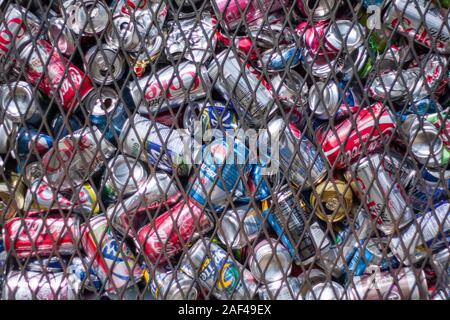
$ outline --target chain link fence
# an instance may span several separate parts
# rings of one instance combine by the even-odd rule
[[[34,1],[0,1],[0,125],[1,299],[281,299],[304,300],[329,299],[449,299],[449,247],[450,123],[448,119],[450,31],[447,1],[403,0],[384,1],[292,0],[56,0]]]

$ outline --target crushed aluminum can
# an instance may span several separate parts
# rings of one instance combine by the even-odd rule
[[[364,203],[365,200],[370,215],[376,222],[377,228],[388,235],[393,234],[397,228],[403,228],[413,220],[413,211],[406,201],[399,184],[393,181],[385,168],[383,159],[380,154],[372,154],[362,159],[351,166],[344,174],[345,178],[351,185],[354,192]]]
[[[73,300],[78,299],[80,291],[73,285],[79,282],[73,275],[67,275],[63,272],[51,273],[44,272],[26,271],[25,272],[12,270],[7,274],[2,287],[2,299],[7,300]]]
[[[0,88],[0,107],[5,112],[5,116],[10,120],[16,123],[21,123],[26,122],[32,124],[38,124],[42,121],[41,110],[38,98],[40,96],[34,94],[35,91],[30,84],[24,81],[16,81],[18,82],[3,84]]]
[[[51,44],[59,49],[65,56],[69,57],[75,52],[76,48],[76,43],[75,36],[62,17],[53,17],[48,20],[49,27],[48,28],[48,38]]]
[[[297,7],[304,16],[308,17],[312,17],[313,20],[329,20],[335,8],[339,5],[339,1],[333,0],[321,0],[317,1],[303,0],[296,0]]]
[[[79,219],[74,217],[60,217],[48,216],[45,219],[36,215],[23,218],[13,218],[6,222],[5,227],[5,232],[3,235],[4,246],[6,251],[11,252],[19,259],[24,259],[35,256],[45,257],[57,252],[61,255],[71,255],[75,253],[77,249],[77,242],[80,238]]]
[[[150,289],[153,297],[157,300],[197,300],[199,293],[196,287],[195,280],[184,273],[176,270],[166,270],[159,266],[155,271],[154,275],[151,281]]]
[[[128,235],[132,238],[136,238],[136,233],[144,224],[147,217],[147,212],[157,211],[159,207],[163,210],[174,206],[179,203],[181,194],[175,183],[166,173],[157,171],[154,175],[150,175],[147,181],[135,193],[130,195],[128,198],[108,207],[106,214],[110,220],[112,225],[115,230],[124,235]]]
[[[47,152],[53,145],[53,141],[52,137],[46,134],[38,132],[34,127],[28,126],[28,128],[26,129],[22,127],[18,130],[16,140],[17,155],[20,157],[26,157],[29,153],[39,154],[41,155]]]
[[[102,214],[89,219],[89,227],[85,224],[81,226],[81,245],[86,255],[86,264],[91,265],[97,275],[102,282],[107,293],[111,293],[124,294],[126,290],[141,280],[143,272],[130,249],[123,239],[117,239],[109,226],[106,216]]]
[[[74,185],[80,185],[96,172],[98,172],[103,165],[103,159],[107,159],[111,158],[116,149],[113,145],[103,138],[99,129],[94,126],[86,130],[85,128],[75,131],[73,135],[69,135],[56,142],[52,148],[43,156],[42,160],[43,172],[50,186],[64,190],[70,189]]]
[[[403,268],[393,276],[390,272],[376,273],[359,277],[355,277],[353,280],[353,284],[347,289],[350,300],[400,300],[404,299],[411,300],[420,300],[428,298],[427,284],[423,270],[419,272],[418,278],[416,275],[416,271],[411,268]]]
[[[204,237],[196,242],[182,258],[180,265],[180,269],[188,275],[197,279],[199,285],[218,299],[223,300],[244,300],[242,299],[250,300],[256,295],[257,289],[257,283],[251,272],[238,263],[234,261],[226,251],[216,244],[209,237]]]
[[[250,243],[258,237],[262,231],[263,223],[263,219],[257,210],[246,205],[242,205],[233,209],[229,209],[225,211],[218,222],[218,228],[217,235],[220,241],[228,247],[234,249],[238,249],[242,248]]]
[[[353,194],[350,185],[345,180],[338,178],[332,178],[329,180],[323,181],[316,186],[310,197],[310,203],[317,217],[326,222],[337,222],[343,219],[352,213],[353,203]]]
[[[112,23],[109,24],[105,37],[105,40],[110,48],[116,49],[122,48],[129,52],[134,52],[139,50],[141,45],[141,36],[137,28],[137,23],[133,21],[131,17],[127,15],[117,15],[113,17]]]
[[[206,12],[203,12],[199,21],[197,16],[192,18],[176,21],[171,21],[167,24],[169,29],[166,42],[165,53],[169,61],[175,60],[176,61],[182,58],[197,63],[206,63],[210,58],[216,47],[217,39],[214,32],[215,32],[217,22],[216,19]]]
[[[438,8],[430,2],[423,0],[412,1],[410,0],[394,0],[389,3],[386,11],[383,17],[383,21],[386,26],[424,46],[443,54],[450,53],[450,30],[448,26],[448,16],[444,16]]]
[[[244,65],[244,70],[245,76],[240,75],[242,63],[240,57],[236,56],[232,51],[224,50],[216,56],[216,59],[212,60],[208,68],[208,73],[211,79],[214,83],[214,88],[225,98],[232,101],[239,118],[244,120],[250,127],[260,127],[263,123],[266,117],[270,117],[275,113],[276,109],[275,101],[272,93],[273,91],[269,84],[263,79],[261,75],[248,64]],[[222,67],[223,73],[219,73]]]
[[[271,144],[274,140],[276,144],[270,148],[279,148],[278,154],[263,155],[262,161],[266,164],[270,163],[279,165],[283,170],[291,175],[291,181],[295,186],[304,190],[308,189],[321,182],[326,176],[326,169],[325,164],[317,150],[310,140],[299,131],[292,123],[286,124],[283,118],[279,117],[272,119],[268,124],[268,130],[262,132],[258,138],[258,144],[262,149],[262,146]]]
[[[352,163],[360,158],[363,148],[370,153],[375,151],[387,142],[395,132],[396,124],[395,119],[390,110],[381,103],[378,102],[369,107],[369,109],[361,109],[356,115],[344,120],[337,124],[333,130],[329,129],[329,125],[325,124],[316,129],[315,135],[317,144],[322,146],[322,149],[329,163],[339,169],[347,167],[347,163]],[[357,124],[355,129],[352,119]],[[344,153],[339,150],[343,147]],[[373,130],[376,123],[377,127]]]
[[[73,22],[70,26],[74,32],[80,35],[92,36],[100,34],[106,29],[109,22],[109,12],[107,4],[100,0],[85,0],[81,1],[75,1],[73,5]]]
[[[86,53],[84,58],[85,62],[84,68],[86,73],[90,75],[90,79],[95,82],[102,85],[109,85],[121,79],[125,71],[125,61],[120,51],[111,48],[106,45],[97,46],[97,45],[90,48]]]
[[[158,112],[164,111],[172,107],[177,107],[188,102],[188,98],[194,100],[203,99],[206,95],[206,88],[211,84],[208,76],[206,67],[202,66],[197,67],[194,63],[185,60],[176,67],[170,66],[160,70],[154,75],[148,76],[133,82],[129,85],[130,91],[135,105],[141,114],[154,114]]]
[[[287,278],[265,284],[261,286],[258,290],[258,295],[261,300],[302,300],[302,296],[300,294],[300,288],[301,284],[298,278],[292,277],[287,277]]]
[[[267,13],[275,12],[283,7],[287,8],[287,0],[262,0],[240,0],[231,2],[227,0],[213,0],[211,3],[216,17],[221,21],[224,28],[228,30],[234,30],[240,26],[249,25],[253,23],[257,24],[257,20],[263,17]],[[248,10],[244,10],[247,8],[248,6]]]
[[[187,133],[178,131],[159,123],[151,121],[137,114],[132,117],[127,119],[123,127],[119,137],[119,145],[121,145],[123,153],[149,163],[154,166],[169,173],[175,172],[182,177],[188,175],[190,171],[196,155],[189,154],[191,145],[186,145],[190,138]]]
[[[250,152],[243,142],[237,139],[230,140],[225,138],[220,138],[214,140],[203,148],[203,160],[198,168],[199,173],[190,177],[188,190],[190,197],[202,206],[206,206],[219,212],[227,202],[229,198],[237,199],[244,196],[246,192],[247,178],[252,168],[248,163],[249,156]],[[222,179],[216,182],[220,171]],[[244,178],[239,175],[241,169],[244,174]]]
[[[281,75],[277,73],[270,79],[270,83],[273,89],[273,93],[284,106],[292,108],[300,106],[304,106],[307,104],[308,94],[308,86],[306,82],[303,77],[293,70],[289,70],[291,71],[282,77]]]
[[[138,190],[144,186],[148,178],[148,174],[146,169],[141,162],[133,158],[119,154],[108,162],[105,170],[104,179],[104,185],[102,191],[102,197],[103,203],[107,206],[112,203],[116,202],[117,199],[124,199],[138,192]]]
[[[278,47],[271,49],[265,51],[260,54],[260,58],[256,62],[255,68],[262,73],[266,71],[270,73],[278,73],[295,67],[300,64],[302,56],[302,51],[299,49],[297,44],[293,43],[288,45],[279,45]]]
[[[52,47],[50,43],[39,38],[35,43],[30,43],[21,50],[19,60],[25,64],[25,70],[24,74],[29,84],[37,86],[45,96],[55,96],[56,101],[67,111],[76,109],[80,101],[82,101],[93,88],[88,75],[86,75],[77,67],[62,56]]]
[[[328,282],[322,282],[317,284],[312,287],[310,291],[306,294],[305,300],[345,300],[347,296],[346,290],[338,283],[334,281]]]
[[[440,232],[447,235],[450,231],[450,222],[449,209],[450,205],[447,201],[434,208],[425,213],[416,216],[417,224],[413,223],[406,228],[402,230],[398,237],[396,234],[392,239],[389,245],[391,250],[401,263],[408,265],[414,264],[424,258],[426,254],[418,248],[422,245],[428,246],[433,243]]]
[[[81,258],[76,256],[72,259],[70,264],[68,264],[67,268],[67,272],[72,275],[74,275],[77,280],[76,283],[80,283],[82,289],[88,290],[94,292],[100,290],[102,284],[100,280],[95,273],[92,267],[89,267],[89,270],[86,270],[86,266],[89,266],[89,263]]]
[[[2,225],[6,222],[15,217],[17,213],[26,208],[25,203],[25,195],[26,189],[23,183],[21,178],[15,173],[11,173],[9,181],[0,181],[0,225]]]
[[[280,243],[278,243],[276,239],[272,238],[260,241],[255,247],[249,259],[249,265],[252,275],[259,281],[263,283],[269,283],[280,280],[289,275],[292,269],[292,259],[288,250]]]
[[[154,264],[162,264],[172,257],[182,251],[186,243],[193,242],[203,234],[207,233],[215,226],[212,217],[196,203],[189,198],[186,202],[180,201],[177,205],[155,218],[152,222],[147,224],[138,230],[135,240],[136,246],[141,249],[146,258]],[[173,230],[179,230],[175,233]]]

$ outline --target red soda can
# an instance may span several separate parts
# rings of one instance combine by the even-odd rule
[[[32,256],[38,256],[43,257],[58,253],[62,255],[71,255],[76,252],[78,239],[80,238],[79,233],[79,219],[72,217],[65,218],[50,216],[44,218],[36,215],[29,215],[24,218],[14,218],[6,222],[5,226],[4,241],[5,249],[8,251],[12,250],[17,257],[22,258],[26,258]]]
[[[389,110],[383,104],[378,102],[366,109],[362,109],[357,113],[351,117],[344,120],[335,126],[335,131],[330,129],[328,123],[318,127],[315,134],[318,145],[322,145],[322,149],[331,166],[336,165],[337,169],[343,168],[358,159],[361,155],[364,146],[366,146],[366,151],[371,152],[384,145],[394,133],[396,126],[394,118]],[[340,153],[341,145],[343,146],[344,154]],[[353,120],[357,127],[353,128]]]
[[[147,258],[153,263],[163,263],[178,253],[185,247],[187,243],[196,240],[199,233],[204,233],[210,231],[214,226],[213,221],[209,215],[193,201],[189,198],[188,202],[182,201],[176,206],[154,219],[153,222],[146,225],[139,230],[137,236],[137,247],[141,248]]]
[[[33,85],[38,85],[38,87],[46,96],[55,96],[56,100],[68,111],[77,108],[78,102],[82,101],[93,88],[92,84],[88,76],[83,73],[83,72],[55,50],[49,42],[40,39],[33,43],[27,44],[21,51],[19,59],[25,63],[25,76],[29,83]]]

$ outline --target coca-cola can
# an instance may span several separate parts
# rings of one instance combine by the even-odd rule
[[[395,132],[396,124],[395,119],[388,108],[381,103],[376,103],[366,109],[361,109],[356,115],[346,119],[336,125],[334,129],[330,129],[328,122],[320,126],[315,133],[317,143],[322,146],[323,151],[330,164],[338,168],[343,168],[360,158],[363,150],[366,153],[375,151],[386,143]],[[353,124],[353,120],[356,124],[356,129]]]
[[[20,52],[20,60],[25,63],[25,71],[24,75],[29,83],[38,87],[45,96],[54,96],[56,99],[67,111],[75,109],[93,88],[88,76],[62,56],[52,47],[50,43],[44,40],[38,39],[35,43],[31,43],[25,46]]]
[[[181,251],[186,244],[193,241],[203,234],[211,230],[214,226],[213,220],[206,211],[202,209],[199,205],[190,199],[186,201],[180,201],[178,205],[170,209],[157,217],[150,223],[141,228],[137,233],[136,246],[141,249],[146,258],[154,264],[162,264]]]
[[[23,218],[13,218],[6,222],[3,237],[5,249],[21,259],[37,255],[41,257],[48,256],[57,252],[62,255],[71,255],[75,253],[77,249],[77,244],[80,238],[79,219],[74,217],[61,217],[49,216],[44,218],[37,215],[30,215]]]

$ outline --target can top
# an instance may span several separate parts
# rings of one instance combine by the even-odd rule
[[[4,84],[0,90],[1,94],[1,98],[0,102],[2,107],[6,112],[6,116],[11,120],[15,122],[21,122],[21,117],[23,117],[27,120],[36,112],[37,106],[37,102],[35,97],[34,97],[32,88],[27,82],[23,81],[18,81],[14,83]]]
[[[105,30],[109,22],[109,17],[108,13],[109,11],[100,1],[92,0],[83,1],[83,3],[76,6],[75,19],[76,24],[81,31],[87,34],[98,34]]]
[[[339,107],[340,98],[339,89],[336,83],[333,81],[327,83],[319,81],[315,83],[315,85],[311,86],[309,93],[309,107],[316,115],[329,118],[333,118]]]
[[[146,181],[148,176],[146,171],[142,163],[133,158],[122,155],[118,155],[117,157],[112,159],[109,163],[108,166],[111,171],[111,177],[114,181],[113,186],[115,185],[117,187],[125,194],[131,192],[136,191],[143,186]]]
[[[140,40],[138,31],[135,23],[131,20],[130,16],[122,15],[118,15],[113,18],[113,23],[109,24],[105,38],[106,42],[113,48],[117,48],[121,47],[128,51],[136,51],[140,46]]]
[[[115,110],[117,105],[119,102],[119,97],[117,93],[113,88],[107,87],[102,87],[101,91],[91,91],[86,98],[84,102],[87,106],[87,109],[90,114],[96,116],[100,116],[107,115],[111,113]]]

